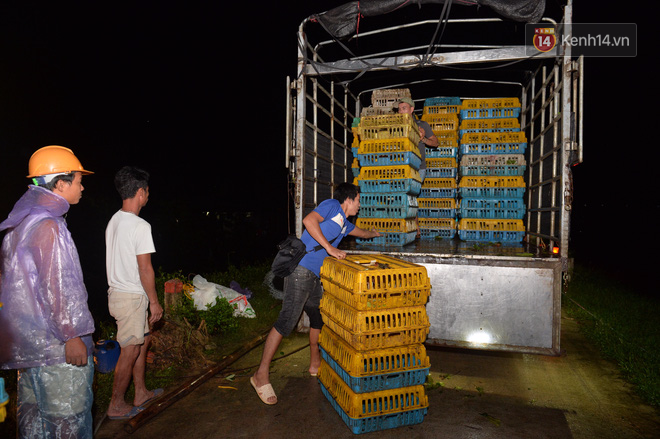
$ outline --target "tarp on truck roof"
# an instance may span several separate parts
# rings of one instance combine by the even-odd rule
[[[377,16],[389,13],[406,6],[428,4],[444,4],[447,0],[362,0],[349,2],[325,12],[313,15],[309,18],[319,22],[334,38],[343,39],[353,36],[358,31],[358,22],[361,17]],[[522,22],[538,22],[542,17],[545,10],[545,0],[459,0],[451,3],[466,6],[487,6],[506,19]]]

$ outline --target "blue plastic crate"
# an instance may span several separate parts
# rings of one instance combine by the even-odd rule
[[[497,219],[522,219],[527,211],[523,208],[514,209],[500,208],[493,208],[485,209],[461,207],[459,210],[459,215],[463,218]]]
[[[523,197],[525,191],[525,187],[461,187],[459,190],[459,196],[465,198],[519,198]]]
[[[446,239],[453,239],[456,235],[456,229],[428,229],[420,228],[420,239],[427,240],[437,239],[441,238]]]
[[[360,217],[367,218],[398,218],[396,219],[414,218],[418,212],[418,207],[393,206],[381,207],[361,206],[359,212]]]
[[[486,132],[490,133],[513,132],[519,132],[521,128],[502,128],[484,129],[480,129],[477,128],[473,129],[458,129],[459,138],[462,138],[464,134],[475,133],[479,133]]]
[[[502,118],[515,118],[519,117],[521,108],[519,107],[515,108],[492,108],[470,109],[465,109],[461,110],[460,115],[461,119],[479,119]]]
[[[440,147],[436,148],[426,148],[425,153],[427,158],[448,158],[457,157],[459,148],[457,147]]]
[[[412,195],[400,193],[363,193],[360,198],[361,204],[359,213],[360,217],[379,218],[410,218],[417,216],[418,206],[417,198]]]
[[[457,188],[422,188],[417,198],[455,198],[457,193]]]
[[[414,241],[416,237],[417,231],[413,231],[411,232],[388,232],[382,233],[381,231],[382,236],[369,239],[356,238],[356,243],[364,245],[373,245],[396,246],[404,246]]]
[[[470,154],[481,155],[486,154],[490,155],[495,154],[524,154],[527,147],[527,142],[503,142],[501,143],[462,143],[460,146],[460,150],[461,154]]]
[[[525,231],[497,231],[475,230],[459,230],[459,236],[461,240],[468,241],[495,242],[521,242],[525,235]]]
[[[461,166],[460,168],[462,176],[523,176],[526,169],[526,165],[498,165],[492,166],[484,165],[482,166]]]
[[[430,368],[423,368],[384,374],[380,374],[361,377],[352,376],[342,368],[322,346],[319,346],[320,351],[323,359],[351,389],[354,393],[362,393],[406,387],[416,385],[423,385],[429,372]]]
[[[424,106],[438,106],[457,105],[461,105],[461,101],[460,97],[434,97],[432,98],[427,98],[424,102]]]
[[[387,166],[408,165],[419,171],[421,164],[421,158],[413,152],[395,152],[393,153],[363,154],[358,154],[357,157],[361,166]]]
[[[496,198],[462,198],[460,202],[460,207],[463,208],[488,209],[525,209],[526,207],[523,198],[504,198],[500,199]]]
[[[401,193],[414,195],[418,195],[421,190],[421,182],[415,180],[411,178],[405,179],[379,180],[359,180],[358,184],[362,193]]]
[[[457,176],[457,168],[426,168],[426,178],[451,178]]]
[[[418,218],[455,218],[457,210],[455,208],[451,209],[431,208],[432,209],[426,208],[418,208]]]
[[[319,382],[323,394],[328,400],[344,422],[354,434],[358,434],[396,428],[404,426],[419,424],[423,422],[424,418],[428,411],[428,408],[417,409],[378,416],[361,418],[352,418],[346,413],[332,396],[323,383]]]

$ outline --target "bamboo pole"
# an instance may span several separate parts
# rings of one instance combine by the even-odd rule
[[[131,434],[149,420],[177,401],[181,399],[212,377],[216,375],[265,340],[270,331],[270,329],[265,332],[251,341],[237,349],[227,357],[215,365],[211,367],[199,376],[189,380],[176,389],[161,397],[144,410],[128,421],[124,427],[124,431]]]

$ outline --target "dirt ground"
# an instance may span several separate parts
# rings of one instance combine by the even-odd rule
[[[420,424],[360,434],[361,437],[412,438],[446,437],[455,439],[470,438],[584,438],[615,439],[660,437],[660,411],[646,405],[633,393],[631,387],[621,379],[615,366],[601,358],[596,350],[579,334],[577,322],[562,318],[561,357],[536,355],[427,347],[433,380],[443,385],[426,391],[429,403],[427,415]],[[125,432],[125,421],[95,419],[96,439],[165,437],[172,438],[349,438],[355,436],[322,393],[319,381],[308,374],[308,347],[274,362],[270,378],[280,401],[275,406],[267,406],[260,401],[249,383],[249,373],[238,369],[257,365],[263,348],[259,345],[219,374],[213,376],[190,393],[135,427],[132,433]],[[285,354],[307,345],[306,334],[297,333],[285,339],[280,349]],[[166,389],[164,398],[169,398],[179,389]],[[229,373],[236,374],[231,381],[224,378]]]

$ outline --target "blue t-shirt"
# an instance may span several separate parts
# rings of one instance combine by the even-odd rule
[[[324,236],[329,242],[337,238],[331,245],[336,248],[344,237],[352,231],[356,226],[348,221],[338,200],[330,199],[320,203],[314,211],[324,219],[320,224],[321,230]],[[301,239],[306,246],[308,252],[303,258],[299,264],[313,272],[320,277],[320,269],[325,258],[329,256],[324,247],[317,251],[310,251],[319,243],[309,235],[306,229],[302,235]]]

